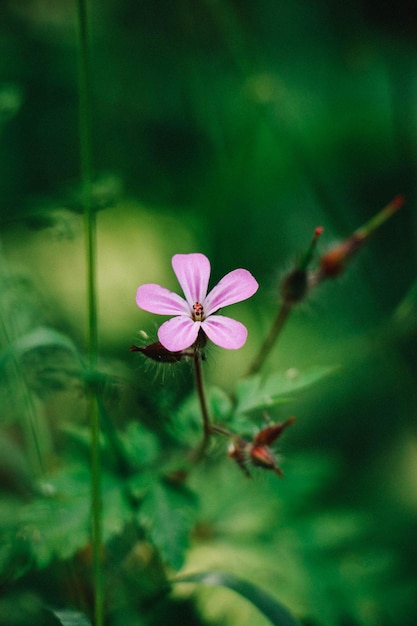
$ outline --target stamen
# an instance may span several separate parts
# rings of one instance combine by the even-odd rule
[[[193,317],[194,321],[202,321],[204,318],[204,309],[202,304],[198,302],[193,303]]]

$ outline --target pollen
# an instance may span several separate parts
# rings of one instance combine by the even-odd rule
[[[194,321],[202,321],[204,318],[204,309],[202,304],[198,302],[193,303],[193,317]]]

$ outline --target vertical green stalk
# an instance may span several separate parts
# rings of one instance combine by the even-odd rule
[[[88,312],[87,338],[88,348],[88,361],[90,372],[94,372],[97,366],[98,354],[96,269],[96,216],[92,202],[92,161],[91,138],[91,117],[90,70],[88,48],[88,25],[87,0],[78,0],[79,48],[79,121],[81,174],[83,189],[83,199],[85,222],[85,228]],[[91,433],[91,471],[92,475],[91,487],[92,538],[93,560],[94,590],[94,626],[103,626],[103,585],[101,556],[102,552],[102,509],[100,452],[99,439],[100,433],[98,400],[97,393],[90,389],[89,407],[90,411]]]

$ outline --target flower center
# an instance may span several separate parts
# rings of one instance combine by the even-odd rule
[[[192,316],[194,321],[203,321],[204,317],[204,309],[202,304],[196,301],[193,305],[193,311]]]

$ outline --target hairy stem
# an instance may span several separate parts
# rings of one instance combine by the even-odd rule
[[[97,305],[96,270],[96,216],[92,201],[92,161],[91,138],[91,117],[90,72],[88,48],[88,23],[87,0],[78,0],[79,50],[79,118],[81,174],[83,189],[83,200],[85,223],[85,241],[87,293],[88,301],[87,328],[88,362],[90,371],[95,371],[97,364],[98,352]],[[94,626],[102,626],[104,622],[103,613],[103,588],[101,555],[102,551],[102,509],[100,447],[99,440],[100,432],[98,399],[96,391],[90,390],[89,405],[91,432],[91,493],[92,537],[94,588]]]

